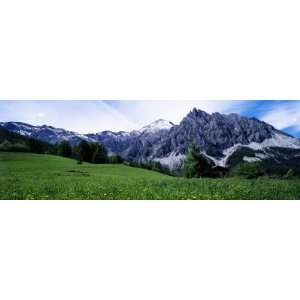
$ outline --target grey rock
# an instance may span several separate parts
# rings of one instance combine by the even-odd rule
[[[256,143],[260,144],[267,140],[272,138],[276,133],[284,137],[293,138],[285,133],[276,129],[272,126],[255,118],[242,117],[237,114],[230,114],[226,115],[218,113],[209,114],[201,110],[194,108],[177,126],[170,122],[160,119],[142,128],[142,129],[129,132],[121,131],[117,132],[107,131],[82,135],[78,133],[46,125],[40,126],[35,126],[19,122],[12,122],[0,123],[0,125],[8,130],[54,144],[67,139],[73,146],[77,144],[82,140],[97,142],[104,144],[111,153],[118,154],[129,160],[136,161],[142,161],[159,160],[171,156],[184,157],[188,150],[192,142],[196,142],[202,152],[211,160],[219,160],[223,158],[225,150],[238,144],[246,146],[252,143]],[[300,145],[299,141],[294,137],[295,145]],[[283,147],[279,143],[277,147]]]

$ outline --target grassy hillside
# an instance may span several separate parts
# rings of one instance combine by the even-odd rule
[[[282,180],[260,179],[256,180],[224,179],[188,179],[171,177],[151,171],[120,165],[98,165],[85,163],[78,165],[74,160],[55,156],[26,153],[14,153],[0,152],[0,199],[300,199],[300,180]]]

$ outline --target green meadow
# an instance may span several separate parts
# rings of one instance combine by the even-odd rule
[[[169,176],[149,170],[114,164],[91,164],[87,163],[77,164],[75,160],[51,155],[24,153],[12,153],[0,152],[0,199],[285,199],[300,199],[300,180],[255,179],[251,180],[234,178],[220,178],[214,179],[210,178],[190,179]]]

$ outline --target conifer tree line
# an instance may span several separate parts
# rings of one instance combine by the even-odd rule
[[[123,159],[118,155],[113,155],[109,156],[107,150],[104,145],[98,143],[92,142],[88,142],[84,140],[80,141],[79,144],[73,147],[68,140],[64,140],[54,145],[34,138],[23,136],[17,133],[11,132],[7,130],[0,126],[0,151],[11,152],[28,152],[42,154],[47,154],[58,155],[63,157],[72,158],[76,159],[79,162],[85,162],[101,164],[102,163],[123,163]]]
[[[104,145],[98,143],[90,142],[83,140],[76,146],[72,148],[70,144],[66,139],[56,146],[57,155],[76,159],[79,163],[86,162],[98,164],[113,163],[122,163],[123,159],[118,155],[108,156],[108,152]]]
[[[132,161],[124,161],[124,164],[132,167],[145,169],[154,171],[158,172],[172,176],[174,176],[179,175],[174,172],[172,172],[168,166],[164,165],[163,165],[158,161],[150,160],[152,161],[139,161],[139,162],[130,160]]]
[[[46,142],[41,141],[33,138],[22,136],[19,134],[12,132],[9,131],[5,129],[0,126],[0,151],[11,152],[28,152],[41,154],[46,153],[53,154],[54,148],[54,146]]]
[[[42,154],[51,154],[76,159],[78,163],[86,162],[98,164],[112,163],[113,164],[119,164],[123,163],[130,166],[142,168],[155,171],[174,176],[184,176],[188,178],[213,177],[222,177],[226,176],[250,179],[264,177],[288,179],[299,178],[300,172],[289,166],[285,166],[278,170],[278,166],[275,170],[272,165],[262,164],[258,162],[250,162],[242,161],[228,169],[220,166],[216,166],[205,157],[195,142],[191,144],[187,154],[182,168],[172,170],[167,166],[162,164],[158,161],[124,161],[122,157],[118,155],[108,155],[108,152],[104,145],[98,143],[90,142],[83,140],[73,147],[66,139],[57,144],[53,145],[33,138],[22,136],[16,133],[8,131],[0,126],[0,151],[11,152],[28,152]]]

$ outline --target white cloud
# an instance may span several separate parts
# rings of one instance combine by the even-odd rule
[[[261,117],[262,120],[270,124],[279,129],[284,129],[290,127],[292,127],[296,129],[296,130],[300,130],[300,103],[297,101],[293,102],[294,103],[289,102],[275,107],[270,111],[265,114]]]
[[[300,101],[286,102],[281,102],[275,105],[271,101],[269,106],[265,104],[260,107],[257,102],[249,101],[175,101],[163,100],[161,101],[0,101],[0,121],[19,121],[36,125],[41,125],[45,124],[67,129],[82,133],[92,133],[107,130],[118,131],[122,130],[129,131],[140,128],[160,118],[165,119],[177,124],[195,107],[203,110],[209,113],[217,112],[224,113],[231,113],[233,112],[248,116],[250,111],[255,112],[260,116],[259,118],[279,129],[284,129],[290,127],[300,131]],[[262,110],[264,106],[266,110],[262,114],[255,109]]]

